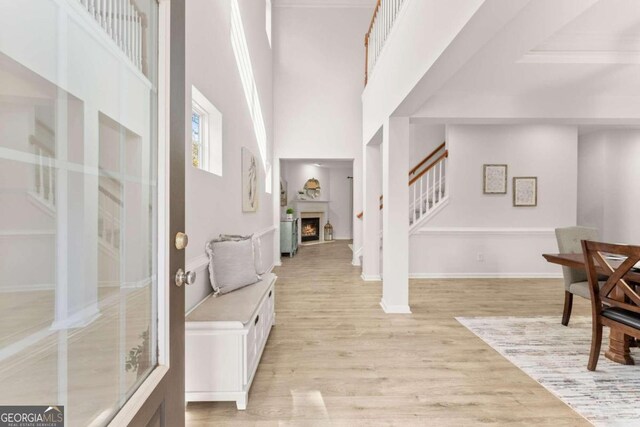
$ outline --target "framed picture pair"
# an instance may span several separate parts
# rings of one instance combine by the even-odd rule
[[[537,177],[513,177],[513,207],[533,207],[537,206]],[[484,164],[483,191],[484,194],[507,194],[507,186],[508,166],[505,164]]]

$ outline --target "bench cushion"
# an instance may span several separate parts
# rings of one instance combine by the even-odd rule
[[[260,302],[268,291],[276,278],[275,274],[271,273],[265,273],[260,281],[254,284],[224,295],[216,296],[211,295],[186,316],[186,322],[205,322],[214,321],[237,322],[244,324],[250,322]]]

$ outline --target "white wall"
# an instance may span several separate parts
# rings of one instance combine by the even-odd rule
[[[350,197],[350,183],[347,177],[352,176],[354,168],[341,162],[327,166],[317,166],[307,161],[282,161],[281,175],[288,183],[288,207],[293,207],[293,201],[297,199],[297,193],[302,190],[307,180],[314,177],[320,182],[321,188],[320,196],[314,200],[329,202],[329,219],[334,228],[334,239],[352,239],[352,229]],[[281,215],[284,216],[286,207],[281,207]]]
[[[409,163],[412,168],[414,166],[445,141],[445,125],[435,125],[418,123],[410,125],[410,159]]]
[[[411,273],[415,276],[551,276],[560,274],[559,269],[545,262],[541,253],[557,251],[554,234],[554,227],[576,225],[577,209],[577,127],[567,126],[522,125],[518,126],[448,126],[447,131],[449,158],[447,177],[450,201],[448,205],[423,226],[419,232],[411,237]],[[538,176],[538,207],[512,207],[513,186],[511,179],[515,176]],[[506,195],[484,195],[482,191],[483,164],[508,164],[508,191]]]
[[[353,224],[350,202],[350,180],[346,177],[353,176],[353,167],[343,167],[341,168],[330,168],[330,185],[331,191],[329,208],[330,210],[330,220],[334,228],[334,239],[352,239],[352,228]]]
[[[265,172],[260,168],[259,183],[261,190],[259,194],[259,210],[255,213],[242,213],[241,192],[241,147],[248,147],[259,159],[259,151],[230,39],[230,2],[213,2],[205,0],[190,0],[187,5],[187,50],[186,55],[187,111],[189,124],[191,107],[190,89],[193,84],[221,111],[223,118],[223,176],[220,177],[192,167],[189,155],[186,161],[186,230],[190,240],[186,254],[188,267],[197,271],[198,277],[195,284],[187,288],[186,305],[187,311],[210,292],[204,248],[207,241],[222,233],[249,234],[269,229],[273,226],[272,196],[265,192]],[[268,162],[272,162],[272,70],[271,53],[265,29],[265,3],[252,0],[239,0],[241,14],[267,132],[268,144]],[[263,238],[262,248],[264,261],[271,265],[274,232],[268,232]],[[186,152],[190,153],[190,128],[188,128]]]
[[[579,138],[578,189],[578,224],[599,228],[603,241],[640,244],[640,228],[638,224],[638,212],[640,208],[640,140],[640,130],[607,130],[584,135]]]
[[[485,0],[451,0],[444,2],[440,0],[407,0],[399,15],[363,94],[363,142],[367,143],[378,130],[386,118],[390,116],[406,97],[465,25],[483,4]],[[360,55],[364,56],[364,50],[362,46]]]
[[[363,87],[363,72],[364,64],[363,37],[367,30],[373,9],[352,7],[278,7],[274,9],[273,23],[274,33],[274,150],[276,158],[303,159],[354,159],[354,214],[362,210],[362,114],[361,95]],[[354,247],[358,249],[361,245],[361,222],[355,219]]]

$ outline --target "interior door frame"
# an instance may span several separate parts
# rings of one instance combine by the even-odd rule
[[[185,137],[186,133],[185,110],[186,101],[185,86],[185,0],[157,0],[159,4],[158,115],[158,277],[157,303],[158,327],[158,365],[124,405],[109,424],[114,427],[129,426],[160,426],[180,427],[185,425],[184,361],[184,346],[185,294],[184,287],[176,286],[173,279],[176,271],[185,266],[185,252],[174,247],[172,236],[185,230]]]

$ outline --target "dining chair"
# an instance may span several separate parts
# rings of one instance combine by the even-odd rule
[[[592,340],[588,366],[588,370],[594,371],[597,365],[601,347],[603,326],[614,328],[629,336],[640,339],[640,296],[636,290],[634,285],[630,285],[624,278],[629,272],[640,260],[640,246],[620,245],[602,243],[584,240],[582,244],[590,291],[592,312]],[[609,276],[602,287],[599,284],[597,268],[599,268]],[[617,256],[618,260],[613,260],[611,256]]]
[[[585,270],[563,267],[563,275],[565,287],[565,292],[564,307],[562,319],[562,325],[567,326],[569,322],[572,310],[573,299],[573,295],[577,295],[584,298],[590,299],[589,288],[587,278],[587,274]],[[581,240],[598,240],[598,230],[594,228],[583,227],[579,226],[559,228],[555,230],[559,252],[565,253],[582,254]]]

